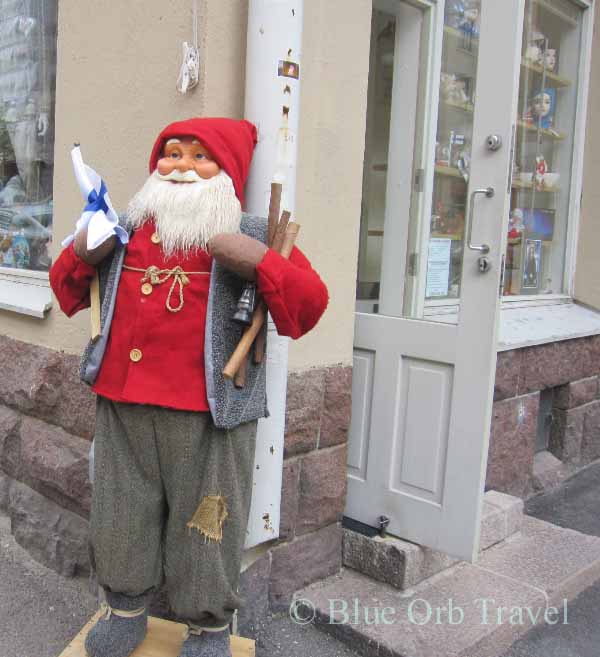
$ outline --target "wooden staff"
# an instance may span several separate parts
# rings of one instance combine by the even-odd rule
[[[96,340],[101,335],[101,323],[100,300],[100,289],[98,272],[96,271],[90,285],[90,310],[91,332],[91,336],[92,340]]]
[[[279,183],[271,182],[271,188],[268,217],[267,246],[272,247],[279,220],[280,209],[282,190],[282,185]],[[241,363],[234,379],[234,384],[236,388],[243,388],[245,384],[248,360],[248,353]],[[266,338],[264,329],[259,334],[255,342],[254,359],[255,363],[261,362],[264,355],[265,338]],[[261,301],[257,294],[256,305]]]
[[[224,378],[233,379],[246,360],[256,337],[265,323],[267,315],[267,308],[262,298],[254,311],[252,324],[246,328],[238,345],[223,370]],[[287,227],[281,239],[282,243],[280,253],[284,258],[288,258],[291,252],[300,227],[296,222],[288,223],[289,217],[289,213],[282,213],[287,216],[285,223]]]

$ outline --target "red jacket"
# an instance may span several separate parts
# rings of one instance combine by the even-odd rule
[[[92,388],[96,393],[117,401],[150,404],[191,411],[209,411],[204,372],[204,333],[212,256],[202,250],[186,258],[176,256],[166,259],[160,245],[156,240],[153,222],[146,222],[143,227],[133,233],[127,248],[124,266],[145,270],[151,265],[170,270],[178,264],[187,272],[205,272],[188,274],[189,284],[183,287],[183,304],[180,311],[172,312],[166,307],[177,308],[180,304],[179,286],[175,285],[171,294],[172,278],[159,285],[142,285],[143,272],[124,269],[120,280],[108,344],[97,379]],[[299,338],[314,327],[328,304],[328,290],[299,248],[294,247],[288,261],[269,248],[256,269],[258,290],[264,299],[280,335]],[[96,269],[76,256],[72,245],[63,250],[50,270],[50,283],[62,310],[69,317],[90,305],[89,288]]]

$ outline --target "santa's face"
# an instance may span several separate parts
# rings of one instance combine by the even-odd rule
[[[196,248],[206,249],[208,240],[216,234],[240,232],[241,206],[236,194],[232,180],[213,159],[209,151],[198,141],[190,137],[168,140],[154,171],[128,205],[128,222],[135,229],[148,220],[154,220],[165,255],[170,256],[178,252],[187,255]]]
[[[200,178],[209,179],[217,175],[220,170],[219,165],[215,162],[207,149],[197,140],[191,137],[183,137],[179,139],[169,139],[165,145],[163,153],[157,164],[157,170],[161,176],[170,177],[174,172],[185,173],[189,171],[195,172]],[[195,182],[193,176],[189,176],[189,182]],[[178,182],[174,178],[171,182]]]

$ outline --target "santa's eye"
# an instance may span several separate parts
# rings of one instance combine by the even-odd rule
[[[198,153],[194,156],[199,160],[206,159],[206,155],[205,155],[202,153]]]
[[[168,156],[173,159],[178,159],[181,157],[179,152],[173,152]]]

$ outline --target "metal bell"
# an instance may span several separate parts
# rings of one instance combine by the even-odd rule
[[[256,283],[247,282],[244,286],[243,290],[237,305],[237,310],[233,317],[233,320],[241,324],[249,326],[252,322],[253,313],[255,308],[256,296]]]

